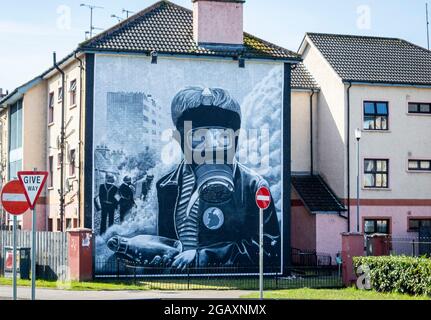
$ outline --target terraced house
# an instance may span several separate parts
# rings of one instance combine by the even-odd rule
[[[267,250],[283,265],[292,263],[296,253],[307,252],[326,254],[326,263],[334,263],[336,254],[341,251],[341,233],[351,231],[391,234],[398,237],[415,236],[426,231],[431,222],[431,150],[430,124],[431,86],[431,56],[429,51],[399,39],[393,39],[307,33],[298,52],[285,49],[243,31],[243,0],[193,0],[193,11],[166,1],[160,1],[79,45],[76,50],[39,76],[1,99],[0,105],[9,118],[8,141],[8,179],[13,178],[16,170],[36,168],[50,172],[47,189],[38,208],[38,230],[58,231],[79,227],[92,228],[96,238],[96,274],[108,274],[109,257],[120,249],[117,244],[136,241],[133,236],[150,234],[181,241],[192,247],[201,242],[212,248],[215,242],[242,244],[252,257],[254,234],[257,215],[240,215],[244,207],[254,205],[253,195],[254,181],[271,186],[274,206],[266,211]],[[240,163],[218,173],[223,179],[206,180],[196,170],[194,186],[189,172],[180,165],[183,151],[173,139],[173,131],[182,117],[193,117],[193,111],[208,106],[198,118],[199,128],[205,127],[212,132],[211,139],[216,140],[218,128],[240,127],[246,131],[261,130],[262,137],[241,136],[237,154]],[[204,198],[211,193],[207,187],[216,184],[220,195],[232,193],[239,197],[232,203],[202,200],[198,207],[192,194]],[[358,225],[356,207],[357,127],[361,130],[360,151],[360,208]],[[248,160],[243,163],[241,155],[247,154],[248,146],[259,146]],[[29,129],[22,127],[30,116],[33,121]],[[22,225],[24,229],[30,226],[25,215]],[[209,208],[200,208],[205,201],[211,203]],[[225,109],[221,115],[213,113],[218,109]],[[165,196],[172,192],[176,197]]]

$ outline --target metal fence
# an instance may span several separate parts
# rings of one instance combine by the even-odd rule
[[[161,267],[145,267],[135,266],[127,262],[127,264],[120,260],[105,261],[96,258],[95,267],[97,271],[96,279],[103,281],[121,281],[126,283],[138,285],[153,290],[199,290],[203,289],[212,290],[257,290],[259,287],[258,267],[222,267],[190,268],[183,270],[179,270]],[[342,279],[338,268],[330,266],[322,267],[307,267],[300,266],[294,267],[284,268],[283,273],[280,267],[265,268],[264,285],[266,290],[288,289],[301,288],[338,288],[343,287]]]
[[[421,256],[426,256],[431,257],[431,238],[427,237],[420,237],[400,238],[388,237],[385,241],[385,243],[388,247],[389,252],[393,255],[403,255],[416,257]]]
[[[292,248],[291,252],[292,260],[292,264],[295,266],[306,266],[310,267],[319,266],[332,266],[332,258],[330,254],[320,253],[315,252],[317,251],[308,251]]]
[[[68,263],[68,251],[67,234],[58,232],[36,232],[36,270],[38,279],[55,280],[67,277]],[[13,242],[13,232],[9,231],[0,231],[0,275],[4,275],[4,259],[3,255],[5,246],[12,246]],[[17,231],[17,247],[27,248],[31,248],[31,231]]]

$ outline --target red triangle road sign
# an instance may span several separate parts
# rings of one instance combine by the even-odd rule
[[[18,173],[18,177],[20,182],[24,188],[27,201],[30,208],[34,209],[36,203],[41,193],[46,182],[48,176],[48,172],[36,171],[22,171]]]

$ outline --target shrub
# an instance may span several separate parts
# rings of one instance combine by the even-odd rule
[[[431,259],[423,257],[419,258],[403,256],[385,256],[381,257],[355,257],[353,260],[356,271],[359,266],[366,266],[370,269],[369,278],[373,289],[380,292],[393,292],[414,295],[427,295],[431,296]]]

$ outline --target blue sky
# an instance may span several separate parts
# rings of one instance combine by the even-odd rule
[[[297,50],[305,32],[319,32],[387,36],[402,38],[425,47],[426,43],[425,0],[256,0],[247,0],[245,7],[245,31],[292,50]],[[0,88],[12,90],[47,69],[52,63],[52,52],[56,50],[60,58],[76,48],[79,42],[83,41],[89,24],[89,10],[80,7],[81,0],[46,0],[42,1],[26,0],[15,0],[13,1],[2,1],[0,19]],[[82,2],[105,7],[95,11],[94,22],[97,27],[108,28],[117,21],[110,14],[122,15],[122,7],[136,12],[154,3],[157,0],[82,0]],[[180,5],[191,8],[191,0],[171,0]]]

